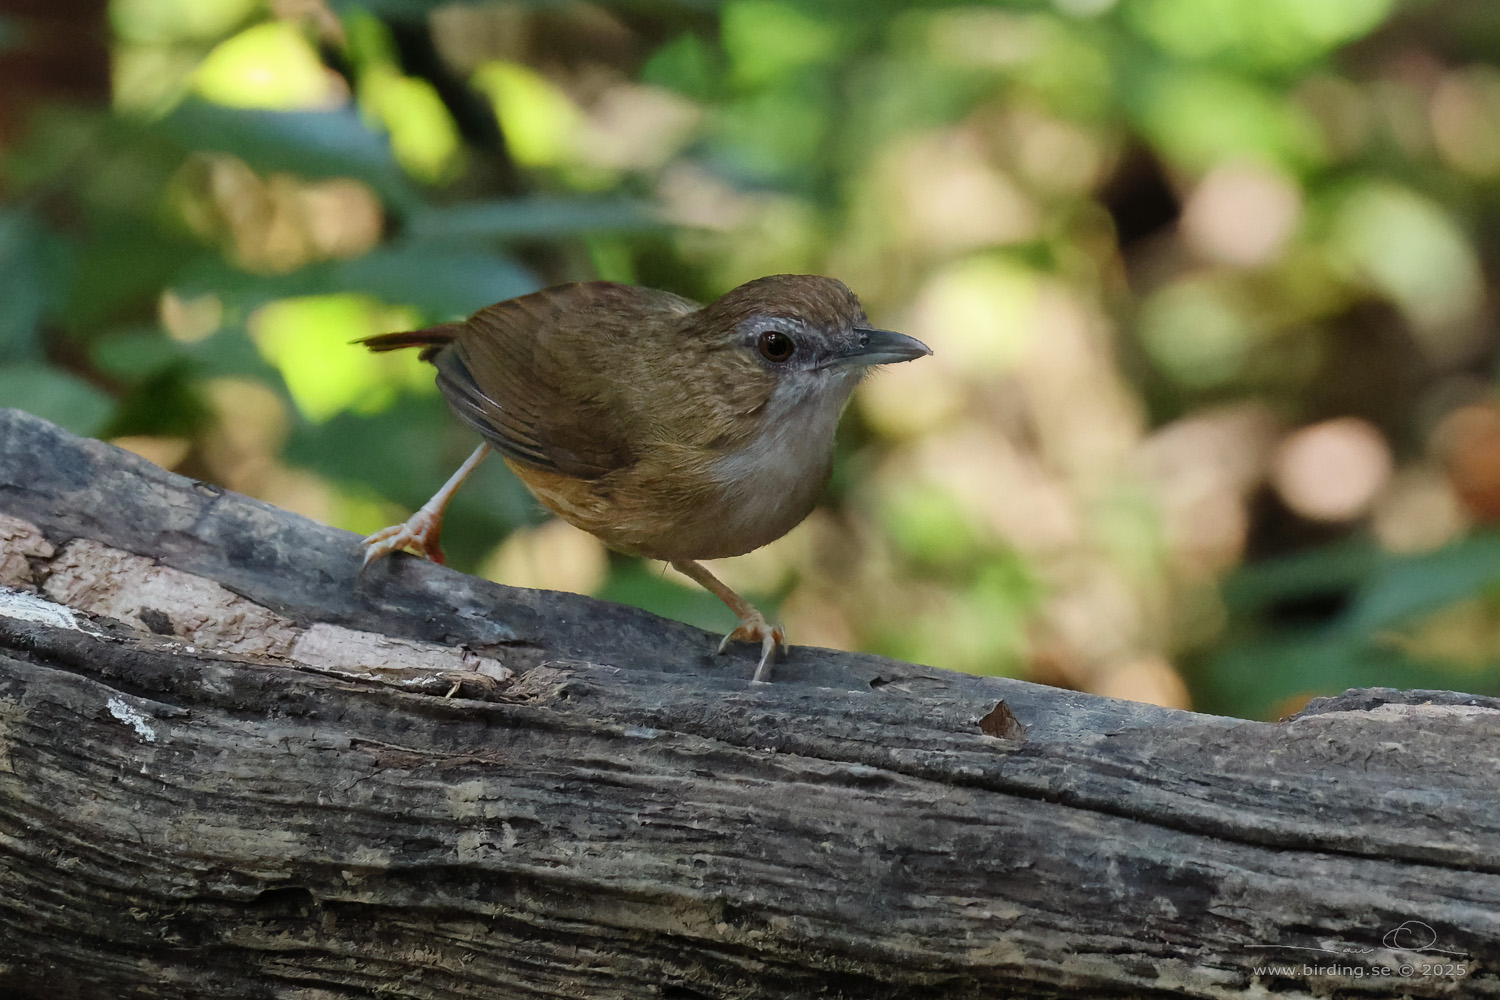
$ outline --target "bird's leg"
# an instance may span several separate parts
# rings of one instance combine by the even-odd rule
[[[437,563],[442,564],[445,560],[438,541],[446,508],[452,497],[489,451],[489,444],[481,444],[438,492],[404,523],[385,528],[364,539],[365,552],[361,572],[373,561],[396,551],[410,547]]]
[[[697,562],[690,560],[679,560],[669,563],[672,567],[701,585],[723,601],[740,619],[740,625],[724,637],[717,651],[722,654],[731,641],[737,640],[761,643],[762,655],[752,680],[759,682],[767,680],[776,648],[786,644],[784,629],[779,625],[771,625],[759,610],[719,580]]]

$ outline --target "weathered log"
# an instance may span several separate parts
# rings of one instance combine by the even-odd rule
[[[355,537],[153,466],[15,411],[0,411],[0,585],[0,666],[0,988],[20,997],[763,997],[1500,996],[1500,702],[1445,692],[1354,691],[1278,724],[1211,717],[863,656],[795,647],[767,686],[749,684],[752,651],[714,657],[712,636],[625,606],[495,585],[413,559],[396,558],[358,578]]]

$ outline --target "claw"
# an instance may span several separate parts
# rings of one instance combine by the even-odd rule
[[[365,551],[360,573],[374,561],[397,551],[410,548],[424,557],[442,565],[445,559],[439,543],[441,516],[435,517],[423,508],[404,523],[387,527],[369,536],[362,541]]]
[[[719,646],[718,653],[723,654],[731,641],[759,642],[762,649],[762,655],[752,679],[755,683],[767,681],[777,648],[786,646],[785,632],[782,626],[769,624],[759,612],[752,609],[753,615],[744,619],[739,626],[724,637]]]
[[[409,548],[435,563],[443,564],[445,560],[439,541],[445,510],[453,495],[488,453],[489,445],[481,444],[435,495],[404,523],[385,528],[364,539],[365,554],[359,571],[360,575],[375,560],[400,550]]]
[[[760,642],[763,653],[753,677],[753,682],[767,681],[777,646],[786,646],[784,629],[779,625],[771,626],[760,611],[725,585],[694,560],[676,560],[671,563],[673,568],[697,582],[723,601],[740,618],[740,625],[721,640],[718,650],[722,655],[731,641]]]

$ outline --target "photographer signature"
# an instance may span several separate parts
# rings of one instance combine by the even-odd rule
[[[1471,957],[1465,952],[1449,951],[1437,946],[1438,935],[1431,926],[1420,920],[1406,920],[1386,932],[1381,939],[1381,947],[1386,950],[1414,953],[1434,954],[1458,958]],[[1321,947],[1297,946],[1278,944],[1254,944],[1246,947],[1264,949],[1275,949],[1344,955],[1372,953],[1379,949],[1365,946]]]

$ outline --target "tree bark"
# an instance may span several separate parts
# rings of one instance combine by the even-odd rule
[[[1447,692],[1355,691],[1276,724],[1211,717],[858,655],[796,647],[778,664],[773,684],[750,685],[753,650],[714,656],[715,637],[625,606],[492,584],[411,558],[387,559],[360,577],[354,536],[163,470],[15,411],[0,411],[0,586],[0,713],[0,988],[20,997],[790,997],[1500,996],[1500,702]]]

